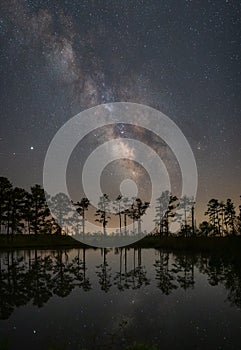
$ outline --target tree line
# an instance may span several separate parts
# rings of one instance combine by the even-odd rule
[[[39,233],[52,233],[63,234],[62,226],[64,222],[68,224],[65,233],[71,228],[73,234],[77,234],[81,231],[84,238],[85,232],[86,212],[90,205],[89,199],[84,197],[75,203],[70,201],[68,196],[62,192],[50,197],[41,186],[37,184],[30,188],[29,192],[22,188],[14,187],[6,177],[0,177],[0,233],[11,235],[18,233],[38,234]],[[141,218],[145,213],[149,206],[149,202],[144,202],[139,198],[128,199],[121,196],[117,197],[113,204],[108,195],[104,194],[99,200],[98,207],[95,213],[95,221],[101,223],[103,230],[103,234],[107,235],[106,229],[110,218],[110,211],[119,218],[119,234],[127,234],[127,226],[132,219],[133,225],[133,231],[135,231],[135,223],[137,220],[138,226],[138,232],[141,233]],[[51,210],[57,220],[55,221],[51,215],[48,203],[50,204]],[[77,210],[73,212],[71,208],[72,203]]]
[[[70,201],[67,195],[63,193],[58,193],[51,197],[47,194],[41,186],[37,184],[30,188],[30,192],[18,187],[14,187],[6,177],[0,177],[0,233],[10,235],[18,233],[38,234],[45,233],[56,233],[60,235],[63,233],[78,235],[81,233],[83,239],[87,233],[85,232],[86,214],[90,205],[89,199],[84,197],[75,203]],[[225,203],[216,199],[212,199],[208,202],[205,214],[208,219],[200,223],[197,228],[195,217],[195,203],[193,198],[185,196],[179,199],[168,191],[164,191],[156,200],[155,212],[156,210],[154,234],[161,236],[159,237],[171,235],[170,226],[173,222],[179,222],[180,228],[176,235],[186,236],[185,237],[198,235],[209,236],[214,235],[222,237],[229,235],[236,235],[241,234],[241,205],[236,209],[231,199],[227,199]],[[111,201],[107,193],[102,195],[99,200],[98,207],[95,212],[95,221],[99,223],[102,227],[102,235],[107,236],[107,226],[112,216],[116,217],[118,221],[118,235],[125,235],[129,234],[126,227],[132,223],[132,234],[142,234],[142,219],[150,205],[150,203],[139,198],[129,198],[119,195],[115,201]],[[51,210],[57,220],[55,221],[51,215],[47,202],[51,204]],[[73,204],[76,209],[73,213],[70,208],[70,204]],[[63,222],[68,223],[68,227],[62,229]]]

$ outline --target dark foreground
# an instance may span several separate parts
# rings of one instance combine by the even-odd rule
[[[51,234],[41,234],[33,235],[35,234],[28,235],[19,234],[9,237],[5,235],[0,235],[0,249],[15,248],[13,249],[34,248],[42,248],[40,249],[56,248],[60,247],[65,248],[73,248],[84,247],[84,244],[76,240],[71,237],[66,235],[62,236]]]
[[[239,236],[221,238],[219,237],[190,237],[186,238],[182,237],[165,237],[161,238],[156,236],[146,236],[146,237],[134,243],[129,247],[140,248],[150,248],[171,250],[190,251],[199,251],[229,253],[241,253],[241,237]],[[91,247],[69,236],[49,235],[51,234],[40,235],[22,235],[20,234],[9,237],[5,235],[0,236],[0,249],[8,249],[39,248],[43,249],[58,248],[89,248]]]

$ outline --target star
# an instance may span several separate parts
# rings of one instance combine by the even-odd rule
[[[236,188],[240,187],[240,158],[240,71],[240,7],[238,1],[208,1],[206,5],[200,4],[193,6],[191,1],[183,1],[183,15],[179,17],[179,0],[148,3],[143,1],[137,1],[133,4],[118,2],[112,7],[90,1],[60,1],[58,7],[43,1],[8,0],[4,2],[4,10],[0,22],[2,52],[0,62],[3,72],[0,83],[2,115],[0,141],[1,148],[0,159],[2,169],[12,169],[5,172],[11,181],[14,173],[15,186],[23,184],[29,187],[35,182],[42,182],[42,160],[54,134],[73,116],[100,103],[106,106],[106,116],[114,112],[110,102],[132,102],[146,105],[161,111],[173,120],[181,129],[198,159],[197,165],[199,176],[199,203],[202,208],[207,197],[203,195],[202,186],[209,186],[209,196],[223,196],[223,187],[217,183],[214,174],[228,164],[236,170],[235,182],[229,171],[222,172],[223,182],[228,186],[232,181],[229,196],[238,199]],[[109,151],[118,155],[119,149],[128,157],[137,157],[138,151],[129,145],[127,139],[136,139],[158,150],[162,140],[157,140],[151,133],[136,129],[119,122],[115,127],[96,130],[83,142],[79,161],[83,165],[90,149],[116,137],[116,146]],[[122,175],[128,175],[133,168],[137,174],[131,176],[142,180],[138,168],[131,163],[121,169]],[[163,161],[169,170],[171,161]],[[22,166],[13,161],[21,158]],[[162,153],[168,154],[166,146]]]

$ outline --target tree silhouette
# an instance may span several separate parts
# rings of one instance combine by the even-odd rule
[[[239,205],[239,213],[237,219],[237,231],[240,235],[241,233],[241,205]],[[241,195],[240,198],[241,200]]]
[[[212,226],[214,233],[215,234],[219,234],[219,236],[221,232],[219,214],[219,203],[217,199],[210,199],[207,206],[208,207],[206,212],[204,214],[209,216],[209,221]]]
[[[31,222],[32,218],[31,203],[31,194],[25,190],[24,203],[22,210],[24,221],[24,225],[25,229],[29,235],[30,233],[31,235]],[[47,224],[48,223],[44,224],[47,225]],[[51,233],[51,230],[50,231]]]
[[[118,195],[118,196],[115,201],[114,206],[115,212],[116,210],[115,216],[116,214],[119,218],[119,225],[120,235],[122,235],[122,214],[124,209],[122,203],[123,198],[122,195]]]
[[[0,233],[2,233],[2,228],[3,224],[6,224],[7,216],[7,212],[9,205],[8,205],[10,194],[12,190],[12,185],[9,180],[5,177],[0,177]]]
[[[66,222],[68,218],[70,213],[71,207],[71,202],[68,197],[65,193],[57,193],[56,195],[51,198],[51,208],[57,220],[59,226],[58,233],[60,236],[62,232],[62,230],[63,224],[66,219]]]
[[[108,214],[109,206],[109,202],[110,204],[109,198],[107,194],[104,194],[104,195],[100,197],[100,202],[99,200],[98,207],[99,209],[96,211],[95,216],[100,216],[95,221],[102,223],[103,229],[103,233],[105,237],[106,235],[106,228],[108,221],[109,218],[110,220],[110,216]]]
[[[10,216],[9,225],[11,227],[11,231],[12,235],[15,233],[20,232],[24,226],[24,224],[22,220],[24,219],[24,208],[26,201],[25,202],[26,191],[20,188],[16,187],[11,191],[10,198],[10,204],[11,202],[9,216]]]
[[[133,230],[133,236],[135,233],[135,222],[137,218],[136,208],[134,204],[134,202],[133,202],[130,207],[126,210],[126,213],[131,220],[132,220]]]
[[[156,210],[156,216],[155,220],[154,220],[159,228],[159,236],[162,237],[164,232],[163,233],[164,227],[163,229],[164,223],[164,215],[168,207],[170,196],[169,191],[166,191],[162,192],[161,196],[156,199],[157,205],[155,208]]]
[[[30,200],[31,206],[30,212],[31,224],[30,226],[34,233],[35,235],[39,232],[43,232],[45,227],[46,221],[49,215],[49,210],[45,199],[45,195],[44,191],[41,187],[41,186],[36,184],[35,186],[31,187],[31,196]]]
[[[202,236],[208,237],[209,234],[212,228],[212,226],[209,222],[205,221],[204,221],[200,223],[199,226],[199,234]]]
[[[227,199],[225,207],[225,214],[226,220],[225,218],[228,228],[229,228],[232,235],[235,235],[234,220],[235,222],[235,209],[234,205],[231,200],[232,199]]]
[[[219,204],[218,212],[219,216],[220,228],[220,235],[224,236],[226,232],[228,231],[227,228],[227,223],[225,215],[225,205],[223,201],[220,201]],[[224,225],[226,229],[226,231],[225,233]]]
[[[123,204],[123,208],[122,213],[124,217],[124,226],[125,236],[127,236],[127,220],[129,212],[130,201],[128,197],[124,197],[122,201]]]
[[[191,197],[187,197],[185,194],[184,196],[180,198],[179,203],[178,209],[180,209],[183,211],[184,215],[181,215],[181,227],[185,237],[186,237],[192,233],[193,235],[194,233],[194,199]],[[190,230],[190,226],[188,223],[188,218],[192,217],[192,230]]]
[[[82,237],[84,241],[85,235],[85,213],[88,208],[90,204],[89,198],[83,197],[80,202],[73,204],[78,208],[76,209],[79,214],[82,218]]]
[[[127,212],[128,216],[132,219],[133,227],[133,234],[135,234],[135,221],[137,221],[138,225],[138,235],[142,234],[141,233],[141,217],[145,214],[147,209],[149,206],[149,202],[141,202],[143,201],[139,198],[133,198],[133,202]]]
[[[226,203],[225,204],[222,200],[220,203],[217,199],[211,199],[208,203],[208,207],[206,212],[204,214],[209,216],[209,221],[211,225],[211,229],[210,232],[217,235],[222,236],[226,234],[230,234],[230,232],[233,236],[235,233],[235,226],[236,214],[234,205],[231,199],[227,199]]]
[[[68,219],[69,226],[71,227],[72,231],[75,236],[80,236],[80,232],[82,231],[82,217],[80,221],[80,216],[78,212],[76,211],[75,211],[72,216],[71,215]],[[83,233],[82,235],[82,240],[83,238]]]
[[[163,226],[165,233],[166,236],[169,236],[169,223],[170,219],[174,218],[176,210],[178,206],[178,199],[175,195],[174,197],[170,192],[168,192],[169,198],[169,203],[166,211],[164,215],[163,222]]]
[[[0,234],[7,234],[8,238],[16,233],[57,233],[61,234],[62,230],[61,227],[64,222],[67,226],[63,228],[68,235],[70,226],[75,235],[79,233],[79,214],[82,218],[81,222],[83,238],[85,238],[85,215],[89,205],[89,198],[82,198],[80,202],[74,203],[69,200],[68,196],[62,193],[57,194],[51,198],[40,185],[34,185],[29,192],[19,187],[13,187],[9,180],[5,177],[0,177]],[[196,226],[194,214],[194,199],[183,196],[178,204],[178,199],[168,191],[165,191],[157,198],[156,215],[154,222],[156,223],[155,232],[158,232],[160,237],[164,235],[169,236],[169,227],[170,221],[181,220],[181,226],[177,236],[193,236],[196,232]],[[213,235],[225,236],[230,235],[241,235],[241,206],[240,204],[237,211],[232,201],[229,197],[226,201],[220,201],[216,199],[210,199],[207,205],[207,209],[205,213],[208,217],[208,221],[200,222],[198,233],[207,237]],[[141,219],[149,206],[149,202],[144,202],[139,198],[134,198],[130,199],[119,195],[114,204],[115,214],[119,219],[119,231],[122,236],[124,227],[124,234],[127,235],[127,228],[128,218],[132,221],[133,227],[133,234],[135,234],[135,221],[138,225],[136,233],[141,234]],[[104,237],[108,234],[106,228],[110,218],[109,214],[110,210],[110,201],[108,195],[104,194],[100,199],[96,213],[96,221],[102,224]],[[58,221],[58,224],[50,214],[47,204],[46,199],[52,202],[51,208]],[[77,212],[71,212],[71,203],[77,207]],[[183,211],[184,215],[179,214],[178,207]]]
[[[143,201],[139,198],[137,198],[135,202],[136,208],[136,216],[138,223],[138,233],[140,236],[141,232],[141,217],[145,214],[147,209],[148,209],[150,203],[148,202],[141,202]]]
[[[68,196],[64,193],[57,193],[56,195],[51,198],[51,209],[57,220],[59,226],[58,229],[57,233],[60,235],[61,235],[64,222],[65,221],[68,219],[70,212],[71,208],[70,210],[71,201],[70,201]]]

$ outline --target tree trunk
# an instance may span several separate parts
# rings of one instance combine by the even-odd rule
[[[82,221],[82,227],[83,241],[85,238],[85,211],[83,208]]]
[[[121,214],[119,211],[119,223],[120,235],[122,235],[122,225]]]
[[[124,216],[124,220],[125,232],[125,237],[127,234],[127,215],[125,212]]]
[[[195,234],[195,226],[194,211],[194,206],[192,206],[192,212],[191,210],[192,218],[192,236],[196,235]]]
[[[141,220],[139,217],[138,222],[138,235],[142,234],[141,233]]]

